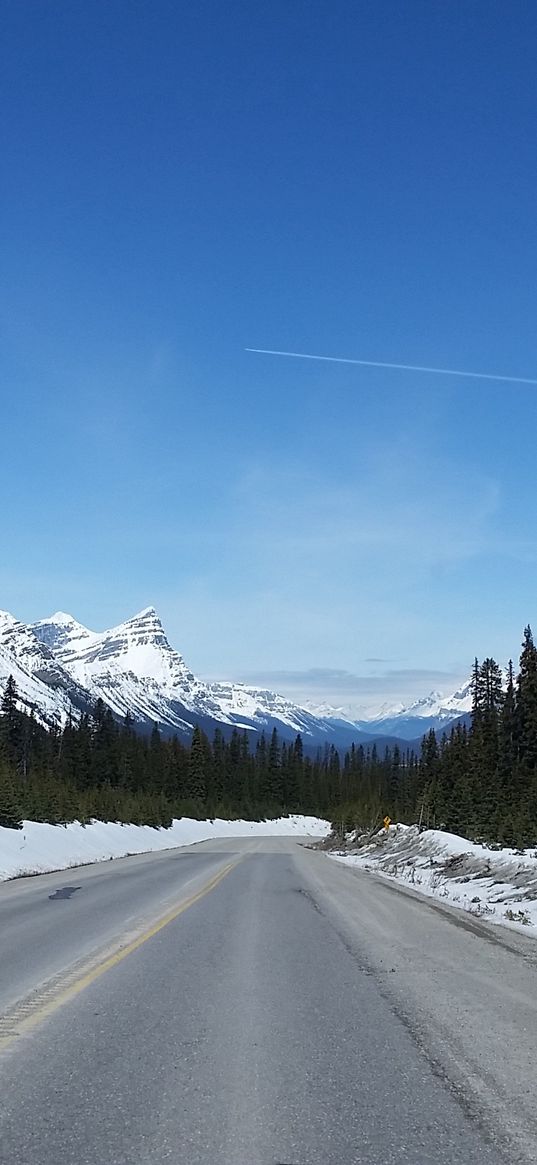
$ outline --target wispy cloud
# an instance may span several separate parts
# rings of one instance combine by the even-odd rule
[[[397,661],[389,658],[384,658],[380,657],[370,656],[365,658],[363,662],[365,663],[384,664],[396,662]]]
[[[358,674],[342,669],[318,667],[304,670],[261,670],[244,673],[239,677],[245,684],[277,691],[298,702],[314,705],[327,704],[358,716],[369,707],[386,702],[408,702],[428,694],[433,689],[449,694],[467,678],[468,671],[463,668],[452,670],[428,668],[402,668]]]
[[[493,521],[500,503],[500,486],[494,478],[435,458],[431,463],[422,450],[398,439],[380,443],[357,460],[351,477],[327,481],[321,473],[298,467],[256,464],[243,477],[237,489],[236,506],[242,522],[237,535],[255,551],[279,564],[289,554],[311,560],[315,573],[331,564],[326,555],[340,555],[337,565],[339,570],[351,561],[359,561],[363,567],[386,556],[397,554],[399,564],[412,559],[418,567],[463,561],[491,548],[495,540]]]
[[[502,654],[502,645],[485,636],[477,612],[482,610],[483,583],[497,559],[504,563],[512,548],[508,523],[501,527],[502,495],[496,476],[427,451],[426,442],[407,435],[377,439],[362,449],[343,448],[337,468],[290,463],[289,457],[250,460],[223,501],[221,523],[188,533],[188,577],[173,579],[173,592],[163,597],[162,605],[174,638],[195,670],[209,678],[240,678],[279,690],[300,700],[309,693],[330,703],[415,698],[434,688],[451,691],[465,676],[475,652]],[[191,566],[193,553],[203,565],[196,575]],[[173,539],[174,531],[168,527],[164,535]]]
[[[319,667],[300,671],[286,670],[286,669],[262,672],[256,671],[243,674],[240,678],[242,682],[270,687],[300,688],[309,691],[321,690],[325,692],[331,690],[355,692],[369,692],[373,687],[378,690],[384,688],[389,684],[409,684],[450,685],[458,680],[461,673],[437,669],[419,668],[400,669],[359,675],[346,670]]]

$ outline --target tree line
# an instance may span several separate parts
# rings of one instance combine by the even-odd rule
[[[155,724],[149,737],[138,732],[130,714],[120,724],[100,699],[91,713],[67,721],[63,728],[41,726],[33,716],[20,712],[15,682],[9,676],[0,704],[0,825],[17,828],[24,819],[60,824],[72,821],[108,820],[167,827],[175,817],[260,819],[296,812],[316,814],[321,806],[326,813],[337,794],[337,781],[327,777],[340,763],[335,749],[327,750],[325,760],[306,757],[300,735],[291,743],[281,740],[275,728],[268,737],[262,733],[252,746],[252,734],[235,728],[227,739],[218,727],[211,741],[199,726],[195,727],[189,745],[175,737],[165,739]]]
[[[419,749],[356,744],[343,754],[331,744],[309,757],[299,734],[292,743],[281,740],[276,730],[256,737],[235,728],[227,739],[218,727],[211,740],[198,725],[188,745],[175,736],[164,740],[156,724],[149,737],[137,733],[132,716],[119,723],[101,700],[92,711],[59,727],[45,728],[19,709],[15,682],[9,677],[0,704],[0,825],[18,828],[24,818],[58,824],[71,821],[110,820],[167,827],[175,817],[263,819],[291,813],[314,814],[331,820],[338,831],[375,829],[386,814],[393,820],[447,829],[471,838],[519,846],[537,844],[537,652],[530,627],[526,627],[518,676],[510,663],[505,684],[499,665],[491,658],[474,664],[470,723],[456,722],[447,733],[428,732]]]

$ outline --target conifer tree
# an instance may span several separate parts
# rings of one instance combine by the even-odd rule
[[[275,727],[272,732],[268,755],[267,778],[267,801],[269,806],[281,808],[282,804],[282,796],[281,751],[277,729]]]
[[[4,762],[0,762],[0,826],[12,829],[18,829],[22,828],[23,811],[21,802],[16,792],[14,783]]]
[[[226,767],[225,744],[224,738],[221,729],[216,728],[214,735],[212,753],[212,786],[215,805],[221,805],[223,799],[226,782]]]
[[[198,812],[206,798],[206,751],[202,731],[197,725],[194,729],[191,743],[187,787],[187,797],[197,805]]]
[[[3,756],[10,766],[18,766],[21,759],[23,737],[22,722],[22,716],[17,707],[18,694],[15,682],[11,673],[7,679],[0,704],[1,727],[0,736],[0,751]]]

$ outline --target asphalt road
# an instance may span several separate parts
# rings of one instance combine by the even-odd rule
[[[0,1160],[11,1165],[339,1165],[490,1165],[537,1160],[535,1043],[537,1034],[537,943],[437,906],[280,838],[263,841],[218,842],[0,886]]]
[[[197,846],[151,854],[144,854],[54,873],[0,883],[0,1013],[53,976],[61,976],[67,968],[84,966],[91,956],[103,957],[120,942],[126,942],[142,929],[148,927],[166,910],[192,893],[230,861],[229,852],[215,852]]]

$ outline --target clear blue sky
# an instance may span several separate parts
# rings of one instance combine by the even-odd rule
[[[536,300],[536,7],[524,1],[274,0],[271,4],[214,0],[7,1],[3,6],[2,184],[2,538],[0,605],[28,621],[61,607],[99,629],[154,603],[173,641],[200,675],[256,679],[304,697],[350,702],[448,688],[466,672],[474,654],[517,655],[523,623],[537,619],[535,388],[272,358],[244,353],[245,345],[537,377]]]

